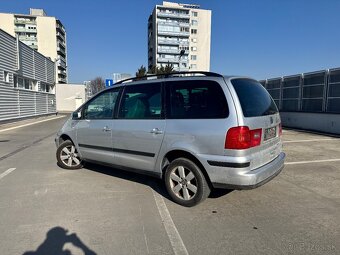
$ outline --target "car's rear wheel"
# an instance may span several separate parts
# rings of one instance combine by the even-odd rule
[[[62,142],[59,146],[56,153],[56,156],[58,163],[59,166],[65,169],[72,169],[70,170],[78,169],[82,168],[83,164],[83,163],[75,146],[70,140],[65,140],[67,141]]]
[[[172,161],[168,166],[165,172],[165,185],[169,194],[174,201],[179,204],[188,207],[194,206],[198,204],[208,197],[210,193],[210,188],[204,175],[199,167],[195,163],[188,159],[184,158],[179,158]]]

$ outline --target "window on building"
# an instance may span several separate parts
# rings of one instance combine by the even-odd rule
[[[29,79],[24,79],[24,88],[27,89],[32,89],[31,84]]]
[[[197,51],[197,47],[191,47],[191,51]]]
[[[189,32],[189,28],[187,27],[181,27],[180,30],[182,32]]]
[[[4,81],[8,83],[10,82],[10,76],[8,72],[4,71]]]
[[[195,64],[191,64],[190,68],[193,69],[197,69],[197,65]]]
[[[191,34],[197,34],[197,29],[191,29]]]
[[[17,87],[20,88],[24,88],[24,79],[20,77],[18,77],[17,81],[18,81],[17,85],[18,83]]]
[[[197,38],[193,38],[192,37],[191,42],[196,43],[197,42]]]
[[[122,100],[119,111],[119,118],[126,119],[159,119],[161,116],[162,107],[161,98],[161,85],[158,83],[151,83],[153,84],[148,84],[132,86],[127,86],[124,91],[124,96],[123,94]]]
[[[17,83],[18,81],[17,76],[15,75],[13,75],[13,84],[15,88],[19,85]]]
[[[191,60],[197,60],[197,55],[191,55]]]
[[[198,25],[198,21],[196,20],[192,20],[191,23],[191,25],[195,25],[193,26]]]
[[[197,17],[198,16],[198,12],[192,11],[192,15],[193,17]]]

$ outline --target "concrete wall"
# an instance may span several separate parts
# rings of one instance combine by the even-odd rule
[[[14,24],[14,16],[13,14],[5,13],[0,13],[0,29],[4,30],[6,32],[12,36],[15,37]]]
[[[298,128],[303,129],[316,131],[335,134],[340,135],[340,114],[315,113],[297,112],[280,112],[281,118],[284,127]]]
[[[37,25],[37,31],[38,47],[38,51],[44,55],[50,57],[54,62],[57,57],[57,49],[56,30],[56,19],[53,17],[39,17],[39,15],[36,19]]]
[[[60,112],[72,112],[76,110],[81,104],[85,102],[86,99],[85,94],[85,85],[79,84],[56,84],[56,101],[57,111]]]
[[[196,38],[198,42],[194,43],[190,40],[190,55],[197,55],[197,59],[198,60],[194,61],[189,58],[189,64],[196,64],[197,66],[196,70],[203,71],[210,71],[210,57],[211,35],[211,10],[196,9],[192,9],[190,13],[191,17],[191,20],[197,20],[199,25],[195,26],[191,25],[190,29],[194,29],[197,28],[197,35],[191,35],[190,38]],[[192,10],[198,13],[197,17],[192,17]],[[191,47],[196,46],[198,51],[191,51]]]

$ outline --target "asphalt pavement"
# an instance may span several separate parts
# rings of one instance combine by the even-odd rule
[[[97,165],[91,164],[80,170],[63,170],[56,165],[54,135],[64,122],[66,117],[46,121],[42,118],[40,123],[30,125],[31,121],[0,126],[0,255],[25,254],[61,254],[62,249],[67,254],[243,254],[340,254],[340,139],[324,135],[306,133],[301,131],[283,130],[284,149],[287,154],[287,164],[280,175],[265,185],[253,190],[239,191],[215,190],[206,201],[193,208],[182,207],[172,202],[167,195],[161,181],[149,177]],[[20,128],[15,127],[28,124]]]

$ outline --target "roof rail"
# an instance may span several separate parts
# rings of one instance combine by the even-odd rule
[[[223,77],[223,75],[216,73],[212,72],[200,71],[185,71],[181,72],[175,72],[167,74],[145,75],[147,76],[128,78],[115,83],[114,85],[123,84],[121,83],[137,81],[142,80],[148,80],[149,78],[154,79],[159,79],[166,78],[175,77],[179,75],[201,74],[210,77]]]

